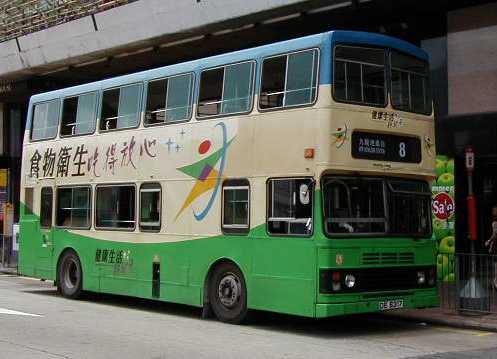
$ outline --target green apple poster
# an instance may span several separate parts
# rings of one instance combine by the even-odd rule
[[[454,160],[444,156],[437,156],[436,163],[436,179],[432,186],[432,207],[433,229],[434,237],[436,238],[438,251],[437,258],[437,274],[438,280],[446,282],[453,282],[455,279],[455,196],[454,173]]]

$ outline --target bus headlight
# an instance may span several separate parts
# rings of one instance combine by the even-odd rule
[[[424,271],[418,271],[417,273],[417,277],[418,277],[417,281],[419,285],[424,285],[426,282],[426,276]]]
[[[355,285],[356,280],[354,275],[350,274],[347,274],[345,277],[345,283],[346,287],[351,288],[353,288]]]

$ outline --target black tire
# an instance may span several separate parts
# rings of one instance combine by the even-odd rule
[[[214,269],[210,278],[208,289],[209,302],[215,315],[220,321],[233,324],[239,324],[246,318],[247,312],[247,293],[245,280],[243,275],[239,268],[232,263],[227,262],[219,265]]]
[[[71,250],[69,250],[64,253],[59,262],[57,277],[57,289],[65,298],[76,299],[80,297],[82,293],[83,275],[80,259],[75,252]]]

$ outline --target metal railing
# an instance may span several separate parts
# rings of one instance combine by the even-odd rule
[[[479,254],[468,254],[459,253],[455,254],[439,254],[437,263],[439,292],[441,297],[441,308],[461,312],[470,312],[484,314],[497,314],[497,255]]]
[[[137,0],[0,0],[0,42],[6,41],[23,35],[41,30],[83,17],[90,15],[116,7],[127,4]]]

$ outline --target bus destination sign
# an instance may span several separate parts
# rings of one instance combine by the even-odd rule
[[[421,143],[419,138],[386,134],[373,133],[358,131],[354,131],[352,135],[352,155],[354,158],[363,159],[385,161],[398,162],[419,163],[421,160]]]

